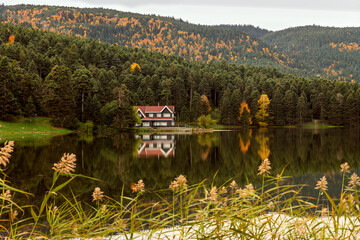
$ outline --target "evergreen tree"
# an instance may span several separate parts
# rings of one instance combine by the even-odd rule
[[[69,127],[70,126],[74,126],[75,115],[74,111],[75,107],[74,94],[71,82],[71,74],[69,69],[65,65],[60,66],[56,65],[52,69],[48,76],[47,76],[45,80],[44,93],[44,99],[43,101],[44,109],[49,115],[54,120],[55,124],[60,124],[61,127],[64,127],[64,124]]]
[[[13,84],[13,75],[9,64],[7,59],[5,58],[1,58],[0,63],[0,119],[3,120],[8,120],[14,111],[14,107],[16,102],[16,100],[11,90],[11,88]]]
[[[273,99],[271,102],[271,106],[274,116],[274,124],[277,125],[281,126],[285,124],[285,112],[284,105],[283,101],[284,95],[282,91],[281,86],[277,84],[276,88],[275,89]]]
[[[296,112],[297,100],[296,95],[293,91],[289,90],[286,91],[286,92],[283,100],[285,109],[286,109],[285,117],[287,124],[294,124],[295,122],[296,116]]]
[[[347,97],[344,106],[344,123],[349,126],[351,127],[355,125],[358,125],[359,121],[359,109],[358,109],[356,100],[353,92],[350,92]]]
[[[296,121],[300,124],[303,124],[304,120],[308,119],[307,118],[308,112],[307,100],[306,96],[304,92],[302,92],[302,93],[298,99],[297,104],[297,117],[298,121]]]
[[[342,94],[341,93],[337,93],[337,94],[331,97],[329,107],[332,110],[328,112],[329,117],[329,121],[331,124],[339,126],[343,124],[343,109],[344,99]]]
[[[221,104],[221,115],[222,117],[221,122],[225,124],[230,124],[233,120],[233,116],[231,98],[231,91],[229,87],[228,87],[222,97]]]

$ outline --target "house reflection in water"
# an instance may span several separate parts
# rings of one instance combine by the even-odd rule
[[[169,158],[175,156],[175,139],[174,135],[160,134],[150,134],[148,135],[139,135],[135,136],[142,139],[142,141],[138,148],[138,156],[141,158],[156,157],[160,158],[161,157]]]

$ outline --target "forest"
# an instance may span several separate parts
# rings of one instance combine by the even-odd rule
[[[181,19],[151,15],[145,15],[100,8],[83,8],[25,5],[6,6],[2,5],[0,9],[0,22],[20,25],[63,34],[92,38],[112,44],[116,43],[122,46],[142,48],[166,54],[180,56],[191,61],[218,62],[225,61],[238,64],[247,64],[255,66],[269,66],[274,67],[285,73],[295,74],[303,77],[336,79],[349,82],[354,81],[360,81],[360,71],[357,67],[360,63],[360,57],[358,59],[360,39],[359,28],[341,28],[314,26],[296,27],[278,31],[271,31],[249,25],[229,25],[207,26],[190,23]]]
[[[285,55],[280,53],[262,41],[248,34],[219,26],[215,27],[191,24],[178,19],[148,15],[143,15],[104,9],[88,9],[44,6],[19,5],[15,6],[4,6],[0,9],[1,15],[0,22],[21,25],[63,34],[94,38],[111,44],[116,43],[122,46],[142,48],[170,55],[180,56],[189,60],[210,62],[224,60],[241,64],[249,64],[265,66],[274,66],[285,69],[291,60]]]
[[[259,110],[259,99],[265,94],[269,101],[267,113],[261,121],[269,125],[294,125],[315,119],[319,119],[334,125],[359,125],[360,91],[358,83],[348,83],[340,80],[312,79],[282,73],[274,68],[232,64],[225,61],[207,63],[199,61],[190,61],[174,55],[167,55],[138,48],[123,47],[116,44],[110,44],[87,38],[62,35],[36,29],[7,24],[0,24],[0,33],[0,116],[1,120],[10,120],[16,116],[50,116],[56,125],[75,129],[77,122],[93,121],[98,126],[106,125],[127,128],[134,123],[132,105],[175,105],[178,122],[194,122],[199,116],[209,114],[223,124],[246,124],[259,125],[259,118],[255,117]],[[250,122],[240,118],[240,111],[247,112]]]

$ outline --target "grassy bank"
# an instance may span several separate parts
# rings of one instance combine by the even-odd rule
[[[58,135],[68,134],[73,131],[66,129],[56,128],[52,126],[49,118],[39,117],[35,118],[25,118],[19,119],[14,122],[8,122],[0,121],[0,138],[3,140],[25,140],[36,139]]]
[[[217,186],[210,180],[192,184],[188,183],[186,177],[181,175],[170,182],[168,189],[146,189],[146,183],[141,180],[119,190],[121,196],[114,199],[109,197],[99,188],[95,188],[92,196],[88,196],[88,202],[79,201],[77,193],[67,196],[62,195],[70,183],[78,178],[88,178],[75,173],[76,163],[76,156],[72,154],[65,154],[58,162],[53,164],[53,183],[34,197],[43,198],[41,206],[22,206],[17,204],[14,196],[19,194],[32,195],[11,187],[7,176],[3,175],[0,199],[0,212],[2,216],[2,228],[0,228],[0,237],[38,239],[100,238],[107,237],[111,239],[360,239],[360,212],[358,211],[360,204],[358,187],[360,183],[359,177],[350,171],[349,166],[345,163],[338,167],[342,175],[341,194],[337,197],[329,196],[327,192],[327,180],[325,176],[318,181],[315,188],[319,193],[316,200],[303,194],[304,185],[293,185],[286,182],[287,177],[271,173],[271,164],[266,158],[258,168],[258,174],[263,184],[254,187],[251,183],[239,187],[233,179]],[[14,142],[8,142],[0,151],[0,166],[2,170],[10,163]],[[124,188],[131,188],[134,192],[128,196],[123,195]],[[89,181],[95,180],[88,177]]]

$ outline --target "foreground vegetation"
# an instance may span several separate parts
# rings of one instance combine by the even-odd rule
[[[88,202],[81,202],[77,193],[67,196],[63,195],[63,189],[70,187],[69,183],[85,176],[75,174],[76,158],[75,154],[64,154],[60,161],[53,165],[54,174],[52,183],[43,195],[42,203],[38,206],[22,206],[13,201],[16,194],[33,195],[11,187],[11,183],[5,180],[6,176],[4,171],[10,161],[15,142],[6,142],[0,152],[0,163],[2,167],[1,201],[2,227],[0,231],[1,236],[13,239],[26,238],[38,238],[51,239],[108,237],[112,239],[182,238],[193,239],[206,238],[233,239],[357,239],[360,235],[360,221],[358,192],[357,188],[360,184],[360,180],[356,173],[350,173],[349,165],[345,162],[340,166],[342,177],[341,194],[336,199],[327,193],[327,180],[325,176],[320,179],[315,187],[319,192],[317,199],[304,196],[301,191],[307,186],[286,184],[287,177],[281,175],[271,176],[271,164],[268,159],[263,160],[258,169],[258,174],[262,181],[262,185],[254,186],[250,183],[240,189],[235,181],[229,181],[220,186],[205,181],[192,185],[188,184],[186,177],[180,175],[171,182],[168,190],[149,190],[145,188],[145,183],[141,180],[131,186],[133,196],[122,195],[115,199],[108,197],[97,186]],[[122,192],[129,186],[124,186]]]

